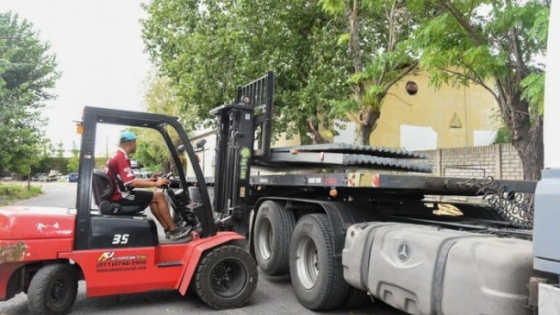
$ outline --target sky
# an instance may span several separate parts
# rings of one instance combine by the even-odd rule
[[[142,41],[140,19],[147,16],[140,6],[143,0],[0,0],[0,12],[12,11],[32,23],[41,40],[51,45],[50,53],[57,55],[58,69],[62,73],[53,92],[58,95],[57,99],[48,102],[42,114],[50,119],[46,129],[46,136],[55,144],[62,142],[65,149],[69,151],[80,146],[80,137],[76,132],[76,120],[81,120],[81,113],[84,106],[94,106],[139,111],[144,111],[143,100],[144,82],[152,68],[148,55],[144,52],[144,45]],[[122,127],[104,125],[97,133],[96,156],[104,156],[107,149],[111,152],[117,148],[118,135]]]

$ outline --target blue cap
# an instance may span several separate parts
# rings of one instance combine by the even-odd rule
[[[133,132],[127,131],[123,132],[122,132],[120,136],[120,140],[121,144],[123,142],[135,140],[137,139],[136,135]]]

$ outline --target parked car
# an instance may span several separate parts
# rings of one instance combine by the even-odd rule
[[[71,182],[77,182],[78,180],[78,173],[72,172],[74,173],[69,173],[68,177],[68,181]]]
[[[61,176],[57,176],[57,181],[60,182],[69,182],[69,175],[59,175]]]
[[[33,175],[31,179],[33,181],[39,181],[42,176],[46,176],[46,173],[37,173]]]
[[[50,176],[44,175],[39,178],[40,183],[41,182],[52,182],[57,180],[56,176]]]

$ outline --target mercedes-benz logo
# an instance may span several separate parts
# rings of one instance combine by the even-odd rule
[[[410,246],[408,243],[404,242],[399,245],[397,254],[399,259],[403,262],[407,261],[410,257],[411,251]]]

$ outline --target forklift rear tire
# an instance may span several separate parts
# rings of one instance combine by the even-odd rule
[[[349,287],[343,276],[342,259],[334,257],[334,234],[329,220],[326,214],[309,214],[300,218],[294,230],[290,250],[290,274],[293,288],[297,298],[303,306],[313,311],[321,311],[330,310],[341,306],[347,295]]]
[[[69,313],[73,305],[77,295],[78,283],[78,277],[74,268],[67,264],[51,264],[43,267],[33,276],[28,289],[28,307],[32,315],[64,315]]]
[[[256,264],[253,259],[248,253],[238,246],[228,245],[223,245],[210,250],[204,254],[197,268],[194,279],[194,288],[199,298],[209,306],[217,310],[226,309],[237,308],[241,307],[247,303],[255,290],[257,286],[258,278],[258,272]]]
[[[265,201],[259,208],[255,221],[254,234],[253,238],[254,244],[255,257],[258,265],[265,275],[270,276],[281,276],[289,273],[289,252],[291,237],[293,233],[295,224],[294,212],[285,209],[280,203],[273,201]]]

